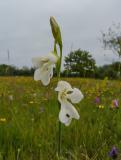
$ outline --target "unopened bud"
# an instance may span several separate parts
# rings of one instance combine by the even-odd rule
[[[50,23],[52,31],[53,36],[56,42],[56,44],[57,42],[59,46],[62,47],[62,43],[61,34],[59,26],[56,21],[54,17],[50,17]]]

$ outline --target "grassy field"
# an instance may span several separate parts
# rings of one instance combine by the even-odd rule
[[[54,90],[56,86],[56,79],[53,79],[48,87],[43,87],[40,82],[35,82],[32,78],[24,77],[13,77],[15,78],[7,77],[1,77],[0,80],[0,160],[58,160],[57,152],[58,144],[58,114],[59,112],[57,99],[57,95]],[[110,160],[108,154],[112,147],[115,146],[118,148],[119,154],[118,159],[121,160],[121,92],[121,82],[119,81],[98,80],[90,79],[71,78],[69,79],[63,79],[71,83],[72,86],[80,88],[84,95],[84,99],[80,103],[76,105],[76,107],[80,115],[80,120],[72,120],[71,126],[66,127],[62,124],[62,131],[61,160]],[[111,103],[113,99],[118,99],[119,103],[119,109],[110,109]],[[100,104],[95,104],[95,97],[98,96],[101,98]],[[104,108],[99,108],[99,105],[104,105]]]

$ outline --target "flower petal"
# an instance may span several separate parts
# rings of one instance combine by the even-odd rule
[[[67,126],[71,123],[72,118],[79,119],[80,116],[79,115],[77,111],[72,104],[67,101],[66,101],[62,103],[61,104],[61,109],[59,115],[59,120]]]
[[[58,59],[58,57],[52,52],[50,52],[47,56],[48,59],[51,64],[56,64],[56,63]]]
[[[67,98],[71,100],[72,103],[79,103],[84,97],[82,93],[79,89],[75,88],[74,88],[72,93],[67,95]]]
[[[48,55],[41,57],[36,57],[32,58],[32,61],[35,67],[37,68],[41,68],[44,63],[48,63],[49,62],[51,64],[55,64],[57,62],[58,58],[55,54],[54,56],[54,53],[50,52],[52,53],[49,53]]]
[[[45,86],[47,86],[50,82],[50,78],[47,73],[44,73],[41,79],[42,84]]]
[[[36,81],[41,80],[41,70],[40,69],[36,69],[34,73],[34,80]]]
[[[51,65],[49,72],[50,79],[51,78],[53,77],[53,67],[55,67]]]
[[[40,70],[40,68],[36,70],[35,71],[34,76],[34,80],[39,81],[37,80],[41,80],[44,86],[45,84],[45,86],[48,85],[50,82],[50,78],[52,78],[53,74],[53,66],[52,65],[44,64],[42,68]]]
[[[32,57],[32,62],[35,67],[37,68],[41,68],[44,63],[48,61],[48,58],[46,57],[34,57],[33,59]]]
[[[63,122],[66,126],[70,126],[69,125],[71,122],[72,118],[71,117],[67,117],[68,113],[66,116],[66,111],[63,107],[60,111],[59,115],[59,119],[62,124]]]
[[[65,90],[69,91],[73,91],[72,87],[71,86],[68,82],[64,81],[59,81],[56,88],[55,87],[55,91],[61,91]]]
[[[48,85],[50,82],[51,77],[52,79],[53,73],[53,66],[51,65],[52,66],[47,66],[44,68],[42,68],[41,73],[41,80],[44,86],[45,84],[45,86]]]

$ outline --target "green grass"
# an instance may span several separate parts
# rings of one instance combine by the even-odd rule
[[[11,77],[1,77],[0,80],[0,160],[58,160],[57,152],[58,146],[58,114],[59,112],[57,99],[57,95],[54,90],[56,86],[56,79],[53,79],[48,87],[42,86],[40,82],[35,82],[32,78],[18,77],[13,78]],[[65,127],[62,123],[62,134],[61,155],[60,160],[109,160],[108,153],[113,146],[117,147],[119,151],[119,160],[121,159],[120,153],[121,153],[121,81],[96,80],[92,79],[86,79],[72,78],[70,79],[63,79],[70,82],[72,86],[80,88],[83,93],[85,97],[80,103],[75,106],[78,111],[80,115],[80,120],[72,120],[71,126]],[[94,98],[99,94],[101,98],[101,104],[105,106],[104,109],[99,109],[94,102]],[[115,98],[119,100],[119,109],[110,109],[111,101]],[[13,100],[10,100],[10,95],[13,95]],[[1,118],[6,118],[5,122],[2,121]]]

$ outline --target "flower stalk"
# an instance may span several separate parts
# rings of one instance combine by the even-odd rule
[[[60,158],[61,152],[61,122],[59,120],[59,125],[58,129],[59,129],[58,142],[58,155]],[[60,48],[60,57],[59,68],[59,72],[57,73],[58,83],[60,79],[60,77],[61,66],[62,56],[62,48]],[[61,106],[59,102],[58,103],[59,108],[60,110]]]
[[[50,17],[50,23],[52,32],[54,39],[54,51],[56,54],[57,55],[58,55],[56,45],[58,44],[60,49],[60,53],[58,61],[56,65],[57,79],[58,83],[60,79],[61,66],[62,58],[62,41],[60,28],[58,24],[54,18],[55,17]],[[58,155],[60,158],[61,150],[61,123],[59,120],[58,133]],[[61,108],[60,103],[58,103],[59,109]]]
[[[60,111],[59,114],[58,133],[58,156],[60,159],[61,151],[61,138],[62,134],[61,125],[62,122],[65,126],[69,126],[73,118],[78,120],[80,117],[78,113],[78,112],[73,105],[74,104],[79,103],[83,98],[84,97],[80,90],[76,88],[72,88],[70,84],[68,82],[60,80],[61,74],[62,55],[62,51],[63,47],[62,41],[60,28],[54,17],[50,17],[50,23],[52,32],[54,39],[54,46],[53,50],[49,55],[42,57],[36,57],[31,60],[36,68],[36,69],[34,73],[34,80],[39,81],[37,80],[41,80],[42,84],[45,86],[47,86],[50,82],[50,81],[53,76],[53,70],[54,66],[56,66],[57,80],[57,86],[54,90],[58,92],[58,106]],[[57,44],[59,47],[59,53],[58,55]]]
[[[59,120],[59,125],[58,129],[59,129],[58,142],[58,155],[60,158],[61,152],[61,122]],[[60,104],[59,107],[60,109]]]

